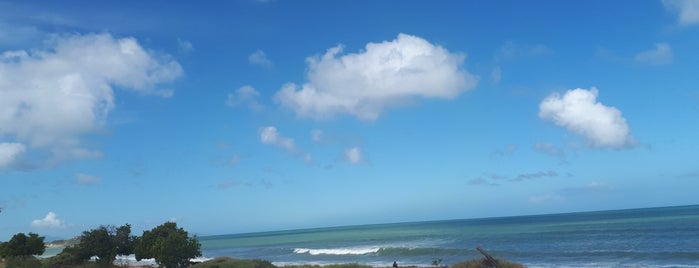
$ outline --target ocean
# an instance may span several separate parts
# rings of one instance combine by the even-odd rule
[[[320,264],[357,263],[375,266],[390,266],[395,261],[402,266],[431,266],[435,260],[441,259],[440,265],[448,265],[482,256],[475,249],[478,245],[497,258],[502,258],[521,263],[529,267],[699,267],[699,206],[669,207],[542,215],[388,224],[354,226],[199,237],[204,257],[226,256],[236,258],[269,260],[278,265],[297,264]]]

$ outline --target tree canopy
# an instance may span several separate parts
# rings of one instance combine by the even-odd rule
[[[135,252],[136,259],[140,261],[143,259],[154,258],[158,264],[170,268],[188,267],[190,258],[201,256],[200,244],[196,237],[189,237],[187,232],[183,228],[178,228],[175,222],[168,222],[156,227],[149,231],[145,231],[141,237],[136,243]]]
[[[0,244],[0,256],[5,257],[27,256],[36,255],[40,255],[44,253],[45,249],[44,238],[35,233],[29,233],[28,236],[23,233],[18,233],[13,236],[10,241]]]
[[[80,251],[78,255],[83,257],[87,256],[88,260],[90,256],[96,256],[99,258],[97,262],[103,265],[109,265],[113,263],[117,255],[127,255],[132,254],[134,249],[135,237],[130,235],[131,231],[131,227],[128,223],[120,227],[108,226],[102,226],[88,231],[84,231],[80,238],[80,242],[74,250]]]

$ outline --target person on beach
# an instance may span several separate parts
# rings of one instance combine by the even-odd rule
[[[396,261],[395,260],[392,266],[395,268],[398,268],[398,265]]]

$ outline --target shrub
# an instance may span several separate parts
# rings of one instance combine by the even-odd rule
[[[42,263],[36,257],[32,256],[28,256],[24,255],[26,256],[15,256],[7,257],[6,260],[5,267],[8,268],[40,268],[42,267]]]
[[[144,231],[142,236],[137,240],[135,248],[135,255],[137,260],[154,258],[158,264],[170,268],[188,267],[190,258],[201,256],[200,245],[199,241],[194,237],[190,238],[185,230],[177,227],[176,223],[172,222],[167,222],[149,231]]]
[[[483,264],[483,259],[475,259],[471,260],[457,263],[449,267],[452,268],[490,268],[490,267]],[[523,268],[525,267],[521,264],[501,259],[497,259],[498,263],[498,268]]]
[[[278,268],[268,261],[256,259],[252,260],[233,259],[226,257],[220,257],[215,259],[198,264],[191,267],[194,268]]]

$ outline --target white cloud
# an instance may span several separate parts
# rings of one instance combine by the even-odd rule
[[[314,142],[318,143],[322,143],[324,140],[324,133],[323,131],[318,129],[315,129],[311,131],[311,137]]]
[[[533,147],[535,151],[543,153],[551,156],[560,157],[565,157],[565,151],[557,146],[553,144],[547,143],[536,143]]]
[[[272,68],[273,64],[267,57],[265,53],[261,50],[258,50],[248,56],[248,59],[251,64],[253,64],[268,68]]]
[[[296,152],[293,139],[281,136],[275,126],[269,126],[261,129],[260,132],[260,139],[263,144],[269,144],[273,145],[278,146],[285,149],[290,152]]]
[[[234,167],[238,165],[240,161],[240,156],[236,154],[232,156],[228,162],[228,166]]]
[[[586,194],[601,193],[613,191],[615,190],[615,188],[611,186],[604,183],[594,181],[584,186],[562,189],[561,192],[562,192],[570,194]]]
[[[495,60],[500,60],[505,59],[510,60],[518,58],[531,58],[543,56],[548,55],[553,53],[553,50],[543,45],[539,44],[535,45],[531,45],[515,44],[514,42],[508,41],[501,47]]]
[[[679,16],[678,18],[680,25],[686,25],[699,24],[699,1],[693,0],[663,0],[662,2],[666,9],[678,14]]]
[[[495,186],[499,186],[499,184],[491,182],[483,178],[479,178],[481,177],[469,180],[469,184],[472,185],[478,185]]]
[[[50,212],[42,219],[34,220],[31,222],[31,226],[35,228],[61,228],[65,227],[63,220],[58,219],[56,214],[54,212]]]
[[[97,176],[81,173],[77,173],[73,176],[75,176],[76,183],[84,185],[93,185],[98,184],[101,182],[101,178]]]
[[[217,186],[218,189],[226,189],[228,188],[240,186],[241,184],[240,182],[233,180],[227,180],[219,183]]]
[[[545,195],[532,196],[528,199],[529,203],[538,204],[560,203],[565,201],[565,199],[563,196],[556,194],[543,194]]]
[[[596,100],[599,91],[594,87],[589,90],[579,88],[575,89],[569,90],[562,96],[558,93],[554,93],[545,98],[540,104],[539,109],[539,117],[544,120],[552,122],[556,125],[564,128],[587,139],[591,146],[596,147],[604,147],[617,148],[634,146],[636,142],[625,119],[620,111],[614,107],[606,106]]]
[[[349,162],[353,164],[358,164],[363,162],[363,154],[360,148],[358,147],[353,147],[346,150],[344,156],[345,154],[345,159]]]
[[[257,101],[257,99],[260,95],[258,91],[250,85],[246,85],[239,88],[233,93],[229,93],[226,100],[226,105],[230,107],[237,107],[246,106],[253,111],[259,112],[263,110],[264,106]]]
[[[148,51],[141,47],[135,38],[115,38],[108,34],[91,34],[61,36],[51,39],[46,50],[8,51],[0,53],[0,117],[0,136],[26,144],[28,149],[48,150],[55,161],[68,159],[100,156],[102,153],[83,147],[80,137],[93,133],[104,126],[108,115],[114,108],[114,87],[130,90],[141,94],[152,94],[167,97],[172,95],[172,91],[159,89],[158,84],[165,82],[170,82],[182,74],[182,70],[179,64],[167,56]]]
[[[493,84],[498,84],[502,78],[502,72],[500,67],[496,67],[492,70],[491,75],[491,80]]]
[[[298,116],[318,119],[329,118],[339,114],[349,114],[364,120],[376,120],[384,109],[404,105],[417,97],[451,99],[472,88],[477,84],[478,78],[462,68],[465,55],[452,53],[440,46],[434,45],[419,37],[403,34],[399,34],[395,40],[378,43],[368,43],[364,49],[358,53],[341,55],[342,46],[330,48],[324,55],[307,58],[308,67],[307,76],[309,81],[301,86],[291,83],[284,85],[274,98],[277,103],[294,111]]]
[[[673,62],[674,58],[674,54],[670,46],[666,43],[655,43],[655,49],[645,51],[638,53],[635,57],[635,61],[641,63],[646,63],[650,64],[659,65],[669,64]]]
[[[26,150],[26,145],[19,143],[0,143],[0,169],[9,168],[13,167],[18,161],[18,159]]]
[[[193,44],[189,41],[178,38],[177,41],[179,50],[186,53],[191,51],[194,49]]]

